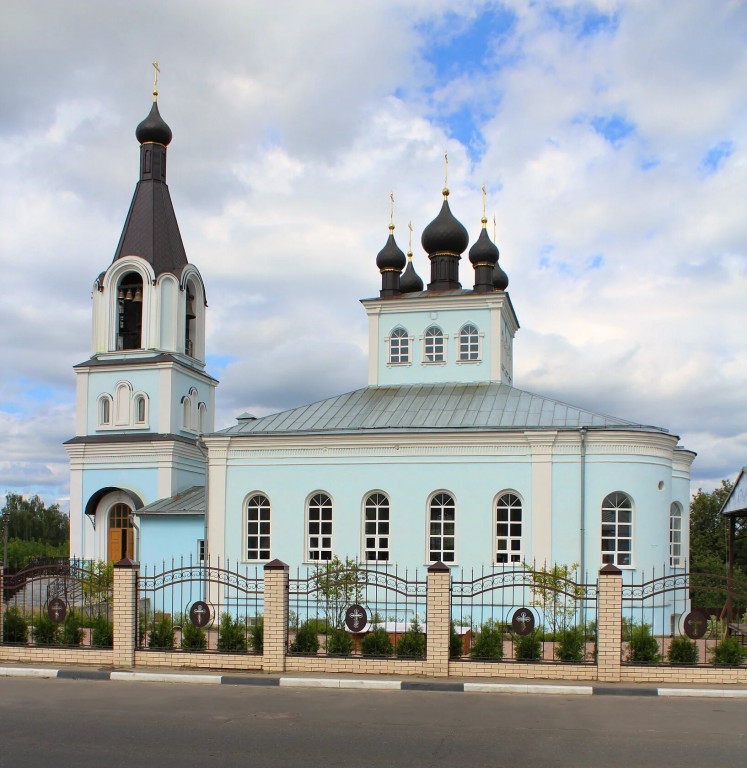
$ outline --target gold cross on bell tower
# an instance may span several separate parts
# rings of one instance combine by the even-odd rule
[[[158,77],[160,70],[158,61],[153,61],[152,65],[154,69],[154,76],[153,93],[154,101],[157,101],[158,93]]]

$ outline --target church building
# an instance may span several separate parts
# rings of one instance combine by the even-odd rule
[[[422,231],[421,243],[431,265],[427,285],[395,242],[394,225],[375,261],[382,277],[378,296],[361,301],[369,323],[368,386],[260,419],[244,413],[230,428],[214,432],[215,380],[205,370],[205,289],[198,270],[187,261],[166,183],[166,151],[172,135],[155,104],[136,132],[140,146],[140,178],[112,264],[94,282],[92,356],[75,367],[78,383],[76,436],[66,443],[71,463],[71,556],[113,560],[126,556],[148,563],[207,556],[260,565],[277,558],[293,565],[314,565],[338,556],[414,569],[439,561],[458,567],[503,566],[525,562],[577,564],[591,574],[608,562],[628,572],[685,566],[691,465],[694,457],[668,430],[600,414],[515,387],[513,371],[514,342],[519,326],[497,248],[488,235],[485,216],[471,248],[467,231],[451,212],[445,187],[439,215]]]

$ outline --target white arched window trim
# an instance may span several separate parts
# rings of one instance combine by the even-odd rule
[[[456,360],[457,364],[474,364],[482,361],[484,332],[481,332],[476,324],[472,322],[466,322],[460,329],[456,337]]]
[[[413,339],[402,325],[397,325],[390,333],[385,340],[387,351],[387,366],[408,366],[412,365]]]
[[[684,543],[683,516],[682,506],[677,502],[673,502],[670,507],[670,523],[669,527],[670,535],[670,566],[674,568],[679,568],[684,567],[683,547]]]
[[[314,563],[330,561],[333,555],[333,533],[334,505],[331,495],[326,491],[318,490],[308,496],[305,503],[305,548],[304,561]]]
[[[97,404],[97,422],[99,427],[111,427],[112,423],[112,398],[107,393],[99,396]]]
[[[448,350],[448,337],[438,325],[431,324],[424,332],[420,338],[422,350],[422,354],[421,365],[446,365]]]
[[[363,561],[372,563],[389,562],[391,555],[391,503],[389,495],[379,490],[373,490],[364,495],[362,502],[362,523],[361,527],[362,537],[361,548]]]
[[[456,499],[452,492],[442,489],[431,494],[428,499],[426,513],[426,562],[434,563],[440,560],[447,565],[453,565],[457,562],[456,553],[456,518],[457,514]]]
[[[247,561],[266,561],[271,559],[271,504],[268,494],[261,491],[254,491],[247,495],[243,505],[244,513],[244,556]]]
[[[499,565],[516,563],[521,564],[524,559],[524,501],[520,494],[511,489],[506,489],[496,495],[493,505],[493,522],[494,562]]]
[[[622,491],[614,491],[606,496],[602,502],[601,509],[601,559],[602,565],[611,564],[621,568],[633,568],[633,538],[634,508],[632,499],[629,494]]]

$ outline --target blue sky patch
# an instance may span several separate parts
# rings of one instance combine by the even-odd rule
[[[621,115],[611,115],[609,116],[595,116],[591,119],[591,123],[594,130],[611,144],[617,148],[623,140],[635,131],[635,125],[627,120]]]
[[[551,7],[547,10],[547,14],[561,31],[573,33],[579,39],[591,37],[603,33],[612,34],[617,30],[619,23],[619,18],[617,14],[605,14],[587,6],[579,5],[570,8]]]
[[[236,362],[237,358],[231,355],[216,355],[206,354],[206,365],[209,371],[210,369],[215,370],[221,370],[226,368],[230,364]]]
[[[707,173],[715,173],[721,168],[725,160],[733,154],[735,147],[734,143],[729,140],[723,140],[710,148],[700,163]]]

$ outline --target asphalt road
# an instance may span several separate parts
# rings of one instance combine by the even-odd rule
[[[747,700],[726,699],[670,699],[651,697],[542,696],[390,691],[359,691],[56,680],[12,679],[0,679],[0,768],[43,766],[114,768],[121,766],[209,766],[308,766],[341,767],[492,766],[593,767],[742,766],[747,764]]]

